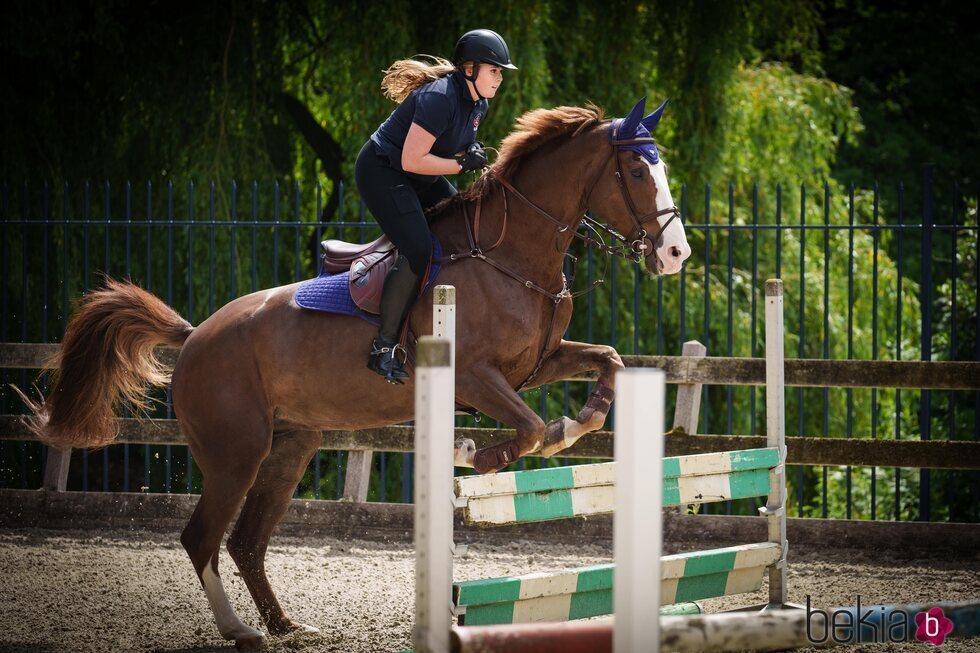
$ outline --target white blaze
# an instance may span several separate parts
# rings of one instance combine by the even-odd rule
[[[691,250],[686,238],[685,229],[680,219],[673,219],[663,232],[662,237],[662,245],[656,249],[656,253],[663,266],[662,274],[674,274],[680,271],[684,261],[691,255]],[[675,206],[667,180],[664,163],[661,159],[657,164],[648,164],[653,179],[657,189],[656,205],[658,211]],[[671,218],[669,214],[658,218],[661,225]]]

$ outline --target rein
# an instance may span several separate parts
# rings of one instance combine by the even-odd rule
[[[455,261],[467,258],[476,258],[484,261],[503,273],[513,278],[529,289],[539,292],[553,301],[556,305],[565,298],[570,296],[567,285],[563,283],[563,288],[557,293],[552,293],[535,283],[522,277],[506,266],[486,256],[486,252],[478,246],[478,231],[474,234],[474,228],[470,225],[469,217],[464,204],[462,205],[470,248],[469,253],[452,253],[443,260]],[[486,251],[496,248],[503,240],[506,230],[506,219],[507,213],[505,208],[505,216],[504,227],[496,244]],[[475,223],[478,229],[481,202],[478,202]]]

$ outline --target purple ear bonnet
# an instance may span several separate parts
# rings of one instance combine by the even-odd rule
[[[645,109],[645,97],[639,100],[626,118],[614,120],[610,134],[615,133],[616,140],[627,140],[637,138],[650,138],[652,132],[660,120],[669,99],[648,116],[642,117]],[[618,146],[622,149],[634,151],[643,156],[649,163],[654,164],[659,163],[659,153],[655,144],[651,143]]]

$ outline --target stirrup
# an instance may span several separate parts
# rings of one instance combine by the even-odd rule
[[[373,349],[370,353],[367,367],[385,378],[388,383],[395,384],[404,384],[403,378],[407,378],[409,374],[403,368],[403,362],[407,355],[407,351],[397,343],[390,347],[386,346],[379,346],[376,338],[372,344]],[[398,355],[399,349],[402,353],[403,360],[399,361]]]

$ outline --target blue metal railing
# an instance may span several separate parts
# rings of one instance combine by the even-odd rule
[[[606,284],[582,299],[566,337],[614,344],[623,352],[677,354],[683,341],[695,337],[707,345],[709,355],[759,355],[759,279],[786,275],[787,292],[787,335],[798,339],[791,351],[800,357],[980,359],[977,197],[952,186],[943,210],[953,218],[937,224],[935,172],[927,166],[922,175],[922,210],[919,222],[907,219],[904,185],[898,184],[883,221],[881,192],[877,184],[866,197],[851,185],[842,193],[843,209],[826,182],[820,194],[799,185],[799,219],[789,222],[782,214],[790,201],[779,184],[770,198],[756,186],[741,194],[731,183],[720,205],[706,186],[701,220],[687,216],[693,198],[684,185],[679,200],[694,255],[678,277],[650,282],[618,262],[601,263],[591,248],[583,252],[585,272],[575,285],[584,289],[606,267]],[[280,215],[281,189],[276,182],[263,194],[255,181],[248,192],[251,201],[239,201],[239,184],[232,182],[226,195],[212,182],[201,199],[193,182],[187,184],[184,215],[175,215],[175,186],[169,181],[163,194],[145,184],[145,216],[133,216],[133,189],[127,182],[119,193],[107,182],[101,190],[101,220],[93,219],[92,190],[88,181],[75,191],[68,186],[3,188],[0,246],[2,273],[0,339],[45,342],[64,330],[72,298],[93,286],[93,270],[129,276],[162,295],[195,325],[238,294],[315,275],[316,245],[324,236],[368,241],[380,233],[363,208],[338,188],[340,210],[335,221],[321,222],[324,189],[318,185],[308,200],[295,183],[285,194],[289,217]],[[798,468],[790,477],[794,509],[797,515],[979,520],[980,474],[965,472]],[[969,398],[961,393],[798,388],[787,394],[787,413],[799,435],[980,439],[980,392]],[[201,478],[186,447],[144,446],[142,456],[130,456],[130,445],[118,445],[96,453],[80,452],[69,483],[76,489],[130,490],[133,473],[149,491],[199,491]],[[763,423],[755,388],[703,388],[701,432],[754,433]],[[45,451],[39,444],[0,442],[0,487],[38,487]],[[412,454],[379,454],[372,497],[410,501]],[[298,492],[315,498],[340,497],[344,466],[343,452],[319,452]],[[575,410],[588,390],[566,383],[526,395],[545,420]],[[0,369],[0,404],[6,414],[22,409],[5,385],[16,379],[22,389],[30,388],[31,374]],[[158,416],[173,417],[167,391]],[[121,211],[113,205],[114,193],[122,195]],[[347,219],[345,208],[356,207],[356,219]],[[60,198],[61,218],[51,215]],[[201,200],[208,214],[200,220]]]

